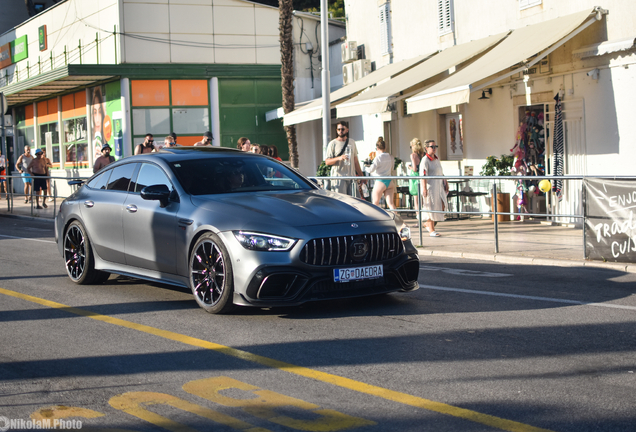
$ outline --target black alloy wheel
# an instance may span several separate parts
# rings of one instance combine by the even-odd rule
[[[190,259],[190,283],[192,291],[198,304],[208,312],[218,314],[227,313],[235,307],[232,302],[233,290],[233,276],[230,262],[227,251],[218,237],[211,233],[205,233],[196,243]]]
[[[99,283],[106,281],[109,277],[109,273],[94,269],[94,258],[92,252],[90,241],[87,236],[83,226],[79,221],[74,221],[69,226],[66,231],[64,238],[64,253],[65,265],[67,273],[73,282],[81,285]]]

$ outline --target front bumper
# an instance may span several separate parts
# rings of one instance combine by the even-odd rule
[[[293,306],[312,301],[357,297],[400,291],[410,291],[418,289],[419,259],[417,253],[410,253],[406,252],[389,261],[378,262],[369,264],[383,264],[384,274],[382,278],[353,281],[343,283],[334,282],[333,269],[347,266],[272,266],[264,265],[256,269],[244,290],[236,290],[234,297],[234,303],[239,305],[264,307],[287,306]]]

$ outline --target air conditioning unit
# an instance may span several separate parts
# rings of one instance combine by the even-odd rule
[[[367,59],[362,60],[357,60],[353,62],[353,76],[354,80],[358,80],[369,74],[371,71],[371,61]]]
[[[345,64],[342,66],[343,74],[343,85],[347,85],[353,82],[354,80],[354,74],[353,63],[348,63],[350,64]]]
[[[342,63],[348,63],[354,61],[358,59],[357,50],[357,43],[354,41],[345,41],[341,46],[341,55]]]

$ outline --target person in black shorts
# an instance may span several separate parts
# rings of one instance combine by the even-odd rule
[[[45,202],[45,198],[47,189],[47,169],[46,161],[42,158],[43,153],[42,149],[39,148],[35,150],[35,157],[27,167],[27,172],[33,176],[33,188],[36,198],[36,208],[40,209],[48,207]],[[42,207],[40,206],[39,201],[40,194],[42,197]]]

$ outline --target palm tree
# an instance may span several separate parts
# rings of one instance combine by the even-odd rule
[[[294,89],[293,48],[292,25],[293,7],[292,0],[279,0],[279,29],[281,52],[281,67],[283,108],[285,115],[295,109]],[[290,126],[285,126],[288,144],[290,161],[293,168],[298,168],[298,152],[295,125]]]

